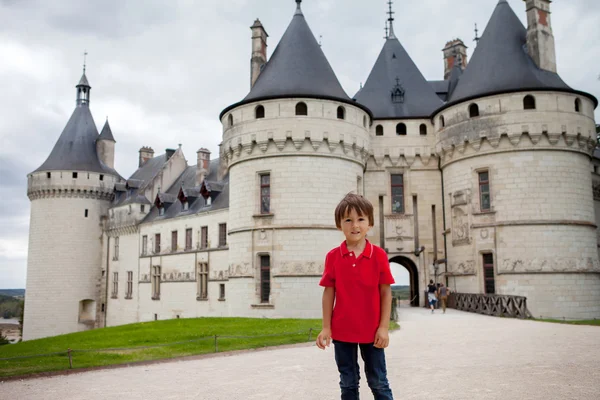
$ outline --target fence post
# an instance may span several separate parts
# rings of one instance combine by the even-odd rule
[[[69,367],[71,369],[73,368],[72,363],[72,359],[71,350],[69,347],[67,353],[68,353]]]
[[[215,353],[218,352],[218,348],[217,335],[214,336],[214,341]]]
[[[308,337],[308,341],[309,341],[313,340],[311,339],[312,333],[312,328],[310,328],[309,331]]]

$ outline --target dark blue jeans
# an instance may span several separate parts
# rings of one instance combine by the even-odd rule
[[[365,372],[368,384],[373,394],[375,400],[393,400],[393,396],[387,379],[387,375],[384,349],[374,347],[372,343],[367,344],[347,343],[334,340],[335,359],[339,370],[340,376],[341,400],[359,400],[359,387],[360,373],[358,361],[358,348],[360,348],[361,356],[365,365]]]

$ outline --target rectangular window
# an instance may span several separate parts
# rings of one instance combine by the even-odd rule
[[[490,252],[489,254],[483,254],[483,262],[484,280],[485,294],[495,294],[495,280],[494,275],[493,256]]]
[[[51,172],[47,172],[47,178],[50,179],[51,177]]]
[[[161,267],[159,266],[153,266],[152,269],[151,283],[152,289],[152,299],[160,299],[160,293],[161,271]]]
[[[126,297],[127,299],[131,299],[132,298],[133,286],[133,271],[128,271],[127,274],[127,288]]]
[[[73,172],[72,175],[72,176],[75,180],[78,176],[78,173],[77,172]]]
[[[261,303],[269,303],[270,293],[270,255],[260,255],[260,283]]]
[[[261,214],[270,214],[270,174],[262,174],[260,176],[261,210]]]
[[[479,186],[480,198],[480,211],[490,211],[490,192],[489,175],[489,171],[483,171],[478,173]]]
[[[86,219],[88,216],[88,209],[85,209],[85,212],[84,215]]]
[[[99,175],[99,180],[102,181],[103,181],[104,175],[102,174]]]
[[[110,297],[114,298],[117,298],[118,290],[118,272],[114,272],[113,275],[113,279],[112,296]]]
[[[143,235],[142,240],[142,255],[146,255],[147,254],[148,246],[147,248],[148,243],[148,239],[147,235]]]
[[[391,191],[392,213],[395,214],[400,214],[404,213],[404,189],[403,174],[391,174]]]
[[[161,249],[161,237],[160,232],[159,234],[155,234],[154,253],[160,253]]]
[[[356,193],[360,195],[362,195],[362,179],[359,175],[359,177],[357,177],[357,188]]]
[[[208,263],[200,263],[198,266],[198,274],[197,285],[198,283],[197,298],[199,300],[206,300],[208,297]]]
[[[219,289],[219,300],[225,300],[225,284],[220,284]]]
[[[140,208],[141,213],[145,213],[145,205],[141,205]]]
[[[204,249],[208,248],[208,228],[207,226],[203,226],[202,228],[201,226],[201,241],[200,246],[203,250]]]
[[[223,247],[227,245],[227,227],[225,223],[221,223],[223,224],[219,224],[219,247]]]
[[[178,232],[176,231],[172,231],[171,244],[171,252],[175,252],[177,251],[178,241]]]
[[[113,260],[118,260],[119,256],[119,237],[115,237],[114,240],[114,253]]]
[[[191,250],[192,246],[192,228],[187,228],[189,229],[186,229],[185,249],[186,250]]]

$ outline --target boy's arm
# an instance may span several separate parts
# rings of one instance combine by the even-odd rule
[[[316,340],[316,343],[319,348],[324,349],[330,345],[331,339],[331,324],[332,312],[334,303],[335,295],[335,287],[325,287],[323,292],[322,303],[322,312],[323,316],[322,321],[322,330],[319,334]]]
[[[386,348],[389,344],[389,324],[391,312],[392,293],[390,284],[379,284],[380,296],[380,322],[375,336],[374,347],[381,348]]]

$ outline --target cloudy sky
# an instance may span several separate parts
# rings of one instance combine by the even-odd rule
[[[217,156],[222,133],[218,117],[221,110],[244,97],[249,90],[250,26],[258,16],[269,34],[269,54],[273,51],[295,12],[295,0],[133,0],[129,1],[113,0],[0,0],[0,176],[0,288],[25,288],[29,214],[29,201],[26,195],[26,175],[44,162],[75,106],[75,86],[81,75],[84,49],[88,52],[87,73],[91,86],[91,109],[99,130],[108,116],[116,141],[115,168],[126,178],[135,171],[140,146],[152,146],[158,154],[181,143],[190,164],[195,164],[196,150],[205,146]],[[322,37],[322,48],[345,90],[352,96],[366,79],[383,43],[386,0],[305,0],[301,7],[316,38]],[[447,40],[459,37],[469,46],[469,57],[473,51],[474,23],[478,24],[481,34],[498,0],[402,0],[395,3],[395,33],[428,80],[443,79],[442,49]],[[552,4],[552,17],[559,73],[570,86],[600,96],[599,37],[600,3],[596,0],[555,0]],[[508,0],[525,25],[525,3],[521,0]]]

